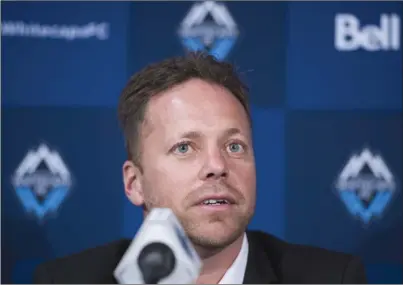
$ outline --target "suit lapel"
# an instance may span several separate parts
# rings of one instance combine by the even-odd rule
[[[249,246],[249,250],[246,270],[244,279],[243,284],[269,284],[278,283],[278,279],[274,271],[271,263],[269,259],[265,253],[263,248],[259,246],[259,240],[248,232],[247,233]]]

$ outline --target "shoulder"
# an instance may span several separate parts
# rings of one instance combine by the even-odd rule
[[[54,283],[63,284],[92,283],[113,283],[113,272],[119,261],[130,244],[130,240],[121,239],[110,243],[98,246],[64,257],[59,258],[39,265],[34,272],[34,284]]]
[[[357,284],[366,283],[365,271],[360,258],[349,254],[312,246],[289,243],[274,236],[260,231],[251,231],[247,233],[251,244],[263,251],[275,270],[277,277],[285,283],[353,283]]]

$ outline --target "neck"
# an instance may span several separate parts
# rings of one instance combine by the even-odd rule
[[[202,258],[203,266],[202,270],[195,284],[217,284],[221,280],[225,273],[232,264],[238,255],[241,249],[244,236],[243,234],[236,239],[233,243],[226,247],[222,249],[216,250],[215,252],[207,254],[205,250],[201,249],[197,250]]]

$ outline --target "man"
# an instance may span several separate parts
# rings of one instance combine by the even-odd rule
[[[289,244],[263,232],[245,230],[255,209],[256,189],[255,164],[251,130],[251,120],[247,100],[247,90],[230,64],[216,61],[213,57],[198,53],[183,57],[171,58],[149,66],[132,77],[123,91],[119,103],[119,116],[125,135],[128,159],[123,166],[124,188],[128,199],[136,206],[143,207],[145,216],[154,207],[170,207],[180,220],[203,261],[203,269],[196,283],[202,284],[281,283],[366,283],[363,267],[357,258],[348,255],[310,247]],[[130,243],[129,239],[95,248],[39,266],[35,274],[35,283],[115,283],[113,271]]]

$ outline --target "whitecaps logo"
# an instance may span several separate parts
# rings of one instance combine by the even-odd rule
[[[236,24],[228,10],[224,4],[220,4],[213,1],[205,1],[203,2],[199,2],[193,5],[181,24],[178,33],[185,48],[191,51],[203,51],[207,50],[211,55],[216,57],[219,60],[224,60],[232,49],[238,37],[239,32]],[[207,16],[211,15],[212,20],[207,20]]]
[[[85,25],[52,25],[36,23],[29,23],[22,21],[3,21],[1,27],[2,36],[7,37],[27,37],[32,38],[55,39],[70,40],[68,41],[88,39],[94,38],[100,40],[107,40],[110,36],[110,30],[109,23],[104,22],[102,23],[96,23],[92,22]]]
[[[375,217],[380,218],[391,201],[396,189],[396,184],[395,179],[380,155],[373,155],[370,150],[366,148],[358,155],[353,155],[342,170],[336,183],[336,188],[342,201],[344,202],[349,212],[354,216],[360,219],[365,225],[369,225]],[[369,173],[363,173],[365,166],[368,167]]]
[[[34,214],[39,221],[43,220],[47,214],[56,212],[69,192],[72,184],[72,180],[70,172],[57,151],[51,151],[46,144],[42,144],[35,150],[30,150],[26,155],[16,170],[13,179],[13,183],[16,193],[27,213]]]

